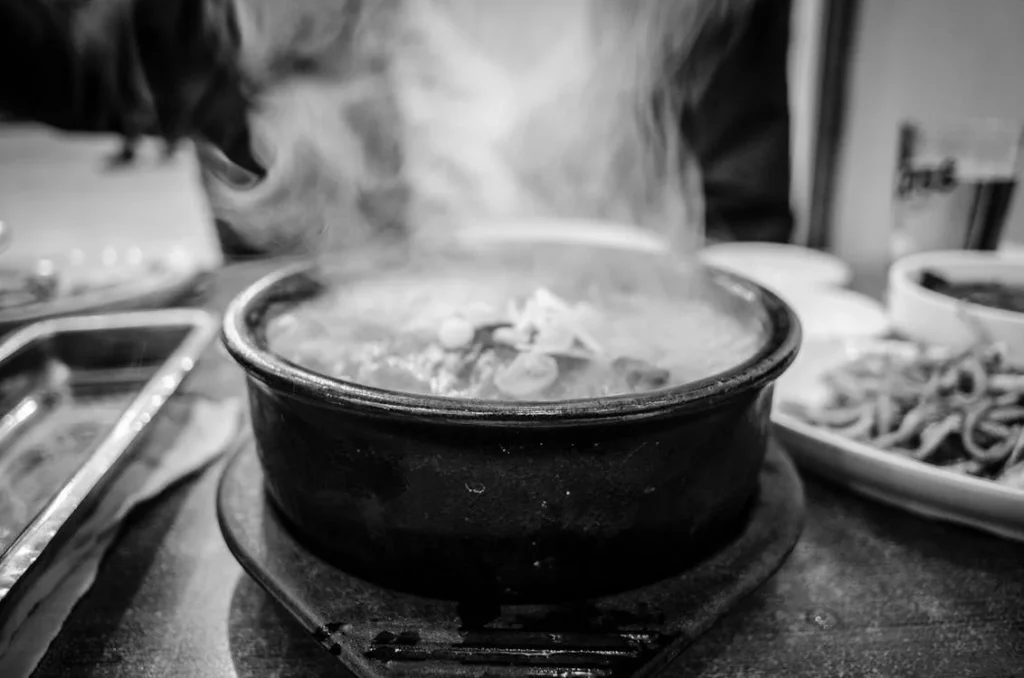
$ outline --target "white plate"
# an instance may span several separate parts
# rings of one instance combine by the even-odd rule
[[[537,243],[578,244],[641,251],[657,254],[670,254],[671,249],[667,241],[655,233],[633,226],[611,222],[581,219],[525,219],[477,221],[457,228],[456,236],[466,244],[503,242],[532,244]]]
[[[704,248],[699,257],[707,264],[742,275],[775,291],[813,286],[846,287],[852,279],[852,272],[849,266],[839,258],[821,251],[794,245],[759,242],[739,242],[713,245]]]
[[[106,248],[96,255],[89,255],[75,250],[65,255],[29,261],[14,262],[6,261],[0,263],[3,268],[37,267],[44,262],[56,269],[61,286],[90,278],[97,270],[108,271],[122,279],[107,286],[68,295],[58,295],[55,299],[0,310],[0,332],[6,332],[18,326],[54,317],[117,311],[125,311],[159,307],[175,301],[195,287],[204,273],[187,251],[177,249],[158,254],[148,254],[137,248],[126,249]],[[148,263],[159,263],[159,268],[149,268]]]
[[[810,287],[802,290],[784,288],[775,290],[793,309],[800,320],[805,342],[844,338],[877,338],[887,335],[890,331],[889,317],[883,305],[869,296],[846,289],[827,287]]]
[[[775,408],[772,415],[775,432],[801,468],[828,478],[865,496],[925,517],[961,524],[1017,541],[1024,541],[1024,491],[1000,485],[990,481],[956,474],[926,463],[898,456],[806,423]],[[808,344],[792,367],[777,384],[775,400],[813,404],[826,395],[819,379],[822,372],[866,350],[901,350],[899,342],[853,342],[833,341]]]

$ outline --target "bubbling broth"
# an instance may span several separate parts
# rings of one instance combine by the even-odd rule
[[[621,395],[673,387],[718,374],[753,358],[766,339],[768,323],[764,312],[754,300],[742,298],[694,271],[689,276],[651,263],[649,256],[615,256],[615,261],[602,261],[601,254],[516,255],[508,250],[495,258],[451,258],[442,265],[383,267],[367,275],[351,275],[333,282],[319,295],[270,312],[265,328],[266,346],[286,360],[317,373],[371,387],[422,395],[508,401],[548,401]]]

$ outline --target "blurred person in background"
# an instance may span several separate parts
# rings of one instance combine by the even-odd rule
[[[113,133],[124,137],[124,146],[112,158],[117,164],[131,163],[133,142],[142,136],[162,136],[170,151],[182,139],[195,139],[203,147],[215,149],[256,182],[265,174],[253,151],[247,119],[259,87],[245,79],[239,61],[239,29],[233,0],[0,0],[0,114],[68,130]],[[737,20],[702,32],[694,45],[692,61],[713,60],[714,66],[685,99],[678,125],[700,169],[704,198],[704,218],[709,239],[788,241],[794,225],[790,205],[790,142],[787,71],[791,0],[749,0],[750,8]],[[246,225],[218,223],[222,245],[227,256],[265,254],[237,235]],[[308,66],[299,58],[274,67],[299,71]],[[207,163],[217,160],[205,153]]]
[[[683,114],[683,130],[702,168],[705,196],[705,216],[709,239],[789,242],[795,224],[790,204],[791,169],[788,58],[792,0],[757,0],[746,23],[722,51],[722,57],[706,90]]]

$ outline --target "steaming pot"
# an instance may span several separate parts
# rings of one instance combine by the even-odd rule
[[[316,553],[351,573],[381,585],[435,597],[512,602],[551,602],[627,589],[670,575],[719,547],[740,527],[754,498],[768,440],[773,383],[793,361],[800,342],[800,327],[792,311],[773,293],[737,276],[716,271],[715,279],[734,294],[745,295],[763,310],[770,328],[756,356],[712,378],[661,391],[608,398],[537,404],[446,399],[383,391],[325,377],[293,365],[268,351],[262,327],[269,308],[317,293],[316,267],[299,265],[268,275],[235,298],[225,318],[224,343],[246,373],[253,430],[271,502],[297,536]],[[591,228],[572,235],[573,247],[629,248],[642,241],[611,232],[611,239],[598,243]]]

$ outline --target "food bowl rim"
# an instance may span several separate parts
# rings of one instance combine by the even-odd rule
[[[973,302],[960,300],[924,287],[914,276],[929,268],[952,270],[960,267],[987,264],[999,269],[1012,270],[1024,270],[1024,259],[1017,255],[1002,255],[997,252],[942,250],[914,254],[903,257],[892,264],[889,276],[889,296],[897,292],[897,286],[902,287],[904,291],[916,297],[915,302],[922,302],[944,307],[954,313],[958,306],[968,307],[972,316],[984,321],[1024,325],[1024,313],[991,307]],[[991,282],[1000,282],[1000,277],[997,273],[991,276]]]
[[[497,401],[415,394],[372,387],[323,375],[286,360],[258,344],[254,322],[263,322],[267,294],[286,280],[311,273],[319,267],[313,262],[288,265],[261,277],[234,298],[226,311],[222,332],[223,345],[249,376],[280,394],[332,408],[349,409],[384,417],[414,419],[422,421],[495,426],[552,426],[641,419],[708,410],[774,381],[793,363],[801,343],[801,326],[795,313],[784,300],[767,288],[737,274],[708,267],[714,277],[753,295],[766,314],[769,325],[768,336],[754,356],[725,371],[671,388],[634,394],[554,401]]]

